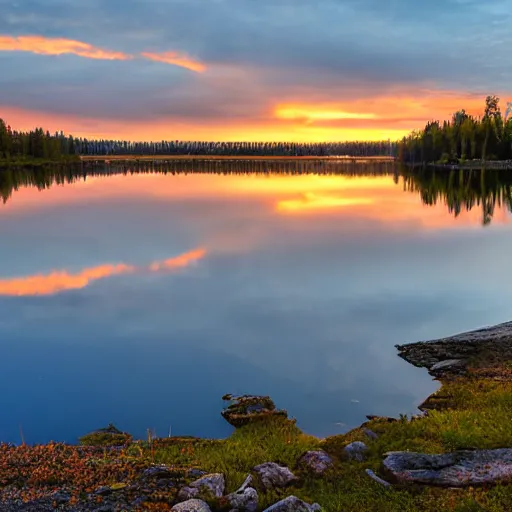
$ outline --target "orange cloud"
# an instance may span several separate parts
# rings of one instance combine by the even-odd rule
[[[141,55],[146,58],[153,61],[174,65],[188,69],[199,73],[203,72],[207,69],[205,64],[193,59],[187,55],[176,52],[150,53],[152,52],[142,52]]]
[[[43,36],[10,36],[0,35],[0,51],[18,51],[29,52],[42,55],[53,55],[72,54],[90,59],[111,60],[127,60],[132,58],[132,56],[124,53],[102,49],[83,42],[61,38],[47,38]]]
[[[57,270],[45,275],[41,274],[23,277],[18,277],[6,279],[0,279],[0,295],[9,296],[37,296],[54,294],[64,291],[84,288],[95,281],[122,274],[132,274],[138,271],[148,271],[153,272],[183,268],[205,256],[207,251],[201,249],[196,249],[170,259],[154,263],[147,267],[137,267],[125,264],[108,264],[84,269],[74,275],[64,270]]]

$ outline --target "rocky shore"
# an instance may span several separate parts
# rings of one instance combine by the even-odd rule
[[[146,510],[169,510],[177,512],[307,512],[323,510],[328,512],[399,511],[512,511],[512,378],[512,322],[437,340],[397,346],[399,355],[416,366],[426,368],[443,386],[421,406],[421,413],[413,417],[387,418],[372,416],[360,427],[346,434],[320,439],[303,434],[285,410],[277,408],[270,397],[225,395],[228,404],[221,414],[236,430],[225,440],[179,438],[136,440],[112,425],[83,436],[77,446],[54,444],[34,446],[0,444],[0,511],[84,511],[107,512]]]

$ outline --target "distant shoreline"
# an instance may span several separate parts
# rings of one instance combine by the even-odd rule
[[[157,160],[162,161],[187,160],[259,160],[264,161],[277,160],[300,161],[308,160],[343,161],[381,161],[386,162],[395,160],[394,156],[278,156],[232,155],[234,156],[226,155],[81,155],[79,159],[83,162],[94,162],[125,161],[129,162],[134,161],[153,161]]]

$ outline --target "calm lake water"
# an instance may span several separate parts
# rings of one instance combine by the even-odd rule
[[[149,427],[161,436],[172,435],[225,436],[232,430],[219,414],[224,393],[270,394],[279,406],[287,409],[305,431],[321,436],[340,433],[363,422],[366,414],[394,415],[416,412],[416,406],[438,387],[424,370],[415,368],[396,356],[395,344],[443,336],[512,319],[512,289],[508,284],[512,236],[509,208],[510,186],[501,183],[498,175],[427,174],[407,176],[388,168],[303,164],[298,174],[279,164],[259,163],[268,174],[246,174],[232,163],[215,164],[219,174],[199,162],[175,165],[174,172],[77,176],[40,172],[30,177],[0,171],[0,189],[6,203],[0,205],[0,411],[0,441],[20,442],[20,425],[28,443],[62,440],[75,443],[77,436],[111,422],[141,438]],[[179,174],[180,166],[198,173]]]

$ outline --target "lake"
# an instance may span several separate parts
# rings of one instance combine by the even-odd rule
[[[417,405],[439,386],[423,371],[399,359],[393,345],[448,335],[512,319],[512,289],[508,284],[512,246],[510,178],[497,172],[405,172],[388,165],[363,165],[322,162],[294,163],[178,162],[170,168],[139,169],[145,172],[113,172],[106,167],[80,171],[0,171],[0,265],[0,411],[0,440],[19,443],[22,431],[28,444],[52,440],[75,442],[78,436],[111,422],[141,438],[149,428],[159,435],[227,436],[232,428],[219,416],[224,393],[270,394],[306,432],[321,436],[344,432],[364,421],[366,414],[393,415],[415,413]]]

